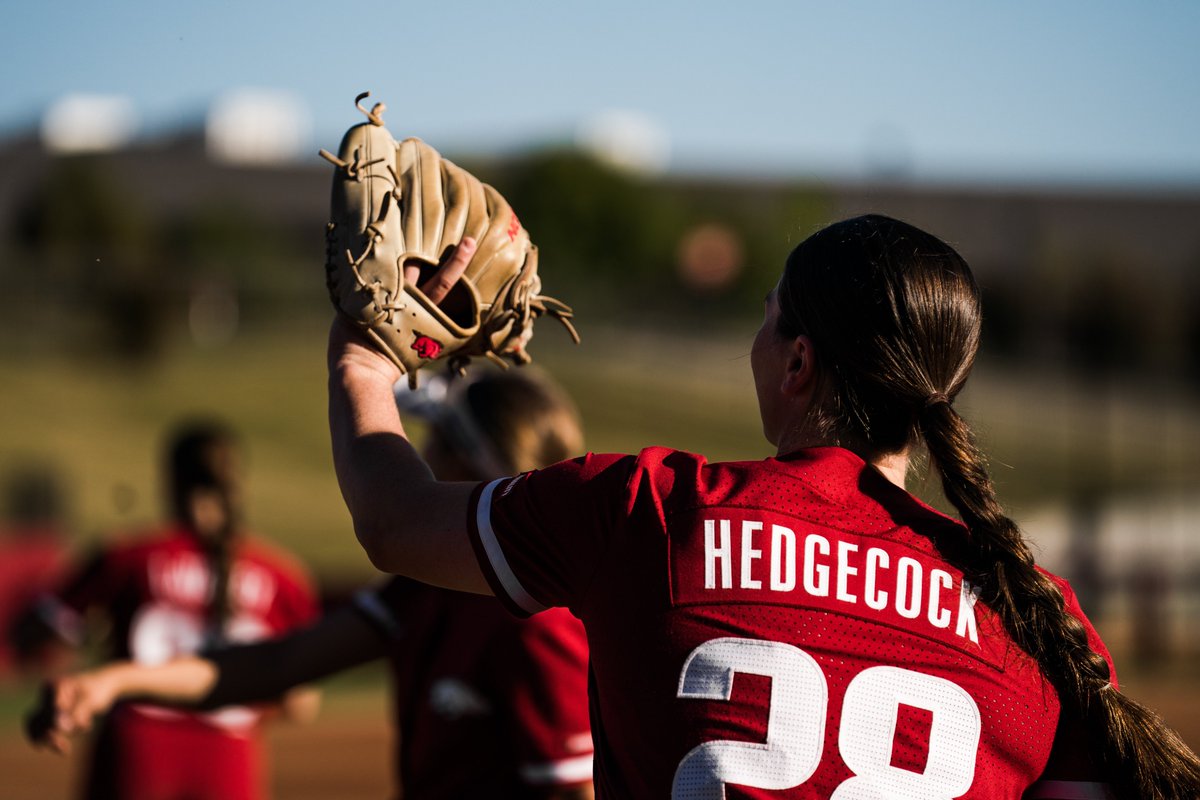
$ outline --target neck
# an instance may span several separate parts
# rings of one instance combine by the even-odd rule
[[[906,488],[905,480],[909,461],[909,454],[907,449],[897,453],[880,454],[869,458],[861,453],[857,453],[890,482],[902,489]],[[785,442],[781,442],[777,449],[777,455],[781,456],[804,448],[828,446],[845,446],[837,442],[817,438],[793,437]],[[853,448],[845,448],[856,452]]]
[[[877,470],[890,482],[902,489],[906,488],[905,479],[908,467],[909,453],[908,448],[896,453],[878,454],[871,456],[850,444],[839,441],[838,437],[831,435],[813,422],[813,417],[807,404],[800,404],[795,414],[782,428],[777,444],[777,455],[781,456],[804,448],[826,446],[839,446],[855,452]]]
[[[892,483],[902,489],[905,489],[905,478],[908,466],[908,451],[878,456],[868,462]]]

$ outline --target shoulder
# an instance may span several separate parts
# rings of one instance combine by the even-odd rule
[[[587,525],[610,532],[624,520],[647,516],[660,516],[677,493],[688,499],[695,497],[704,482],[701,477],[707,463],[703,456],[656,446],[643,450],[636,455],[592,453],[511,478],[494,481],[479,489],[480,507],[494,506],[527,520],[569,518],[587,521]]]

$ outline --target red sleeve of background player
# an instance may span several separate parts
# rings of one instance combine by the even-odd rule
[[[497,691],[506,717],[505,737],[512,742],[512,749],[516,756],[515,772],[531,786],[566,786],[589,782],[592,776],[593,747],[590,731],[587,685],[588,650],[582,623],[564,609],[552,609],[519,623],[514,635],[504,637],[495,658]]]
[[[1064,703],[1059,719],[1052,751],[1043,773],[1024,795],[1027,800],[1112,800],[1115,796],[1108,787],[1103,772],[1092,758],[1094,748],[1090,746],[1095,733],[1089,729],[1073,706]],[[1110,653],[1084,613],[1074,592],[1066,581],[1056,576],[1050,575],[1063,592],[1066,609],[1084,623],[1091,648],[1108,660],[1112,685],[1117,686],[1117,676]]]
[[[633,456],[589,455],[544,469],[481,485],[472,497],[469,530],[479,563],[496,596],[514,613],[524,617],[552,606],[570,605],[586,592],[607,549],[612,529],[622,524],[627,514],[627,488],[634,461]]]

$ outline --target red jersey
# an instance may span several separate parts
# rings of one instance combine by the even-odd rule
[[[532,788],[577,785],[592,780],[592,753],[587,696],[587,648],[582,624],[564,609],[553,609],[524,620],[513,616],[494,598],[439,589],[396,577],[379,588],[359,593],[354,605],[391,640],[398,781],[405,800],[448,800],[467,797],[516,798],[532,796]]]
[[[94,759],[88,788],[92,796],[131,798],[252,798],[262,795],[261,744],[256,736],[259,711],[234,706],[210,712],[188,712],[145,704],[121,704],[110,713]],[[215,577],[199,540],[181,528],[167,528],[103,550],[59,593],[59,620],[70,625],[70,616],[101,608],[112,624],[112,657],[151,665],[198,651],[204,644]],[[261,541],[239,535],[231,545],[228,610],[222,634],[227,642],[247,642],[274,636],[313,620],[318,609],[308,572],[293,557]]]
[[[923,504],[841,448],[816,448],[765,461],[709,464],[699,455],[651,448],[636,456],[591,456],[482,486],[474,496],[471,534],[483,570],[497,595],[520,614],[565,605],[584,621],[590,644],[597,794],[607,797],[744,798],[1018,798],[1040,778],[1040,797],[1104,797],[1104,786],[1074,760],[1081,732],[1065,725],[1053,765],[1049,765],[1060,708],[1055,690],[931,542],[939,536],[966,536],[961,524]],[[1073,612],[1083,618],[1065,582],[1061,582]],[[1093,646],[1106,653],[1092,630]]]

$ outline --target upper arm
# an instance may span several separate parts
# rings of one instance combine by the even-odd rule
[[[378,521],[368,526],[356,526],[356,531],[373,564],[382,571],[406,576],[443,588],[489,595],[491,591],[477,562],[468,534],[471,500],[476,483],[433,482],[410,506],[396,508],[394,519]]]

